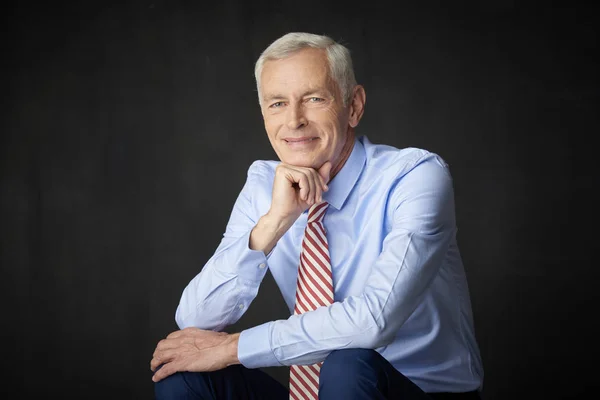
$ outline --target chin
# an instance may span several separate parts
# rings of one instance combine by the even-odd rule
[[[304,167],[308,168],[310,167],[314,167],[311,163],[301,159],[291,158],[289,158],[285,160],[282,160],[283,163],[294,166],[299,167]]]
[[[292,155],[282,159],[282,162],[291,165],[299,167],[312,168],[316,168],[320,166],[317,160],[313,157],[309,156],[296,155]]]

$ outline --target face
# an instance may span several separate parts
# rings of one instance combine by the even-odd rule
[[[344,107],[339,89],[330,76],[327,58],[324,50],[314,49],[304,49],[285,59],[265,61],[261,77],[261,108],[265,126],[271,145],[282,162],[297,166],[319,168],[327,161],[331,161],[334,169],[349,134],[349,108]]]

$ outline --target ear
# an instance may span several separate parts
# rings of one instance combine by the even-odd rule
[[[357,126],[363,115],[366,101],[366,94],[363,85],[356,85],[353,91],[353,95],[351,101],[349,105],[349,124],[353,129]]]

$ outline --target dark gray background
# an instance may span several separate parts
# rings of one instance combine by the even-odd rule
[[[3,382],[0,390],[19,398],[150,399],[153,392],[149,362],[156,342],[176,328],[174,314],[182,289],[214,251],[251,161],[274,157],[263,129],[254,86],[253,65],[263,47],[286,32],[300,30],[328,34],[351,48],[359,81],[367,90],[366,112],[358,130],[372,141],[403,147],[416,145],[439,153],[450,165],[455,181],[459,241],[471,287],[476,326],[486,374],[484,395],[487,400],[525,398],[564,399],[590,394],[597,382],[596,334],[592,330],[597,283],[591,276],[596,227],[593,223],[591,191],[598,183],[590,139],[598,133],[597,14],[591,7],[530,8],[513,1],[356,3],[239,1],[213,3],[169,1],[46,3],[19,2],[3,11],[3,114],[0,148],[1,186],[0,255],[3,296],[1,315]],[[279,293],[268,274],[255,302],[233,331],[287,315]],[[286,383],[287,370],[268,369],[277,378]]]

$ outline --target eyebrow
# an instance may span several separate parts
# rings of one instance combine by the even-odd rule
[[[285,98],[285,96],[278,94],[273,94],[275,95],[271,95],[264,97],[263,96],[263,101],[266,102],[270,102],[274,100],[277,100]]]
[[[330,95],[328,91],[324,89],[312,89],[304,92],[301,96],[301,97],[305,97],[309,95],[319,94],[320,95]],[[277,100],[285,99],[287,97],[281,94],[272,94],[274,95],[269,95],[265,97],[263,97],[263,101],[267,103],[272,101]]]

